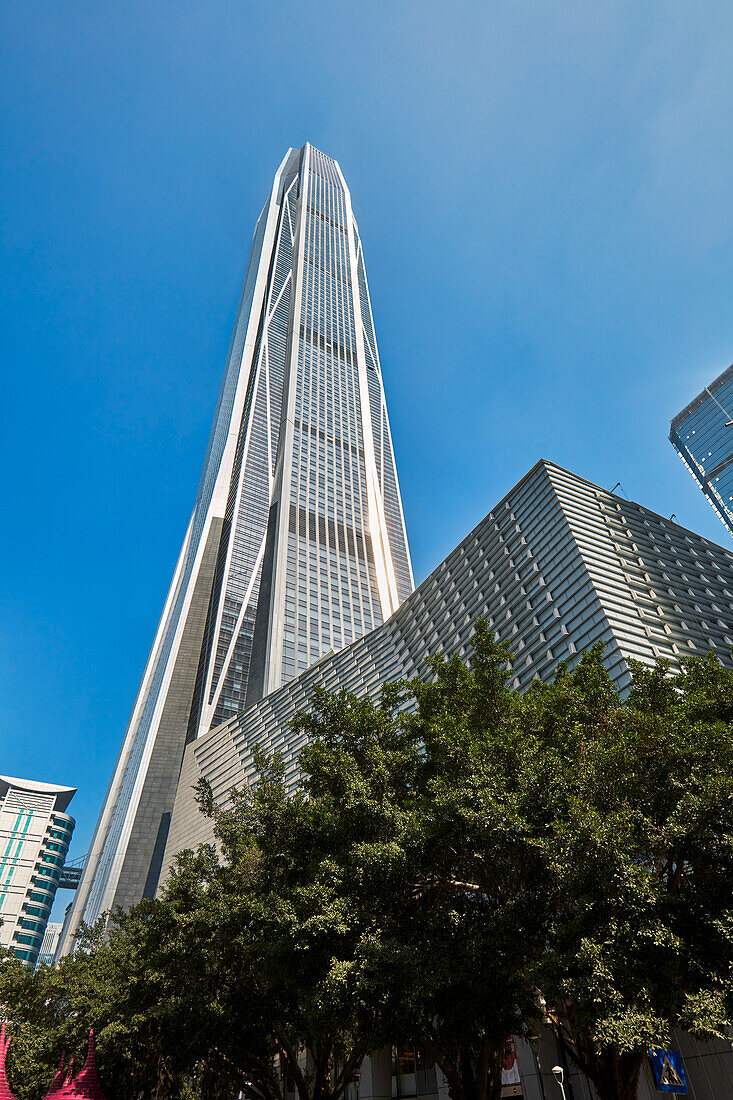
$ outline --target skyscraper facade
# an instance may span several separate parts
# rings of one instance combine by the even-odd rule
[[[336,162],[307,144],[286,154],[257,224],[196,503],[76,897],[63,950],[82,918],[88,922],[117,905],[128,906],[156,890],[185,745],[298,675],[329,651],[342,649],[389,618],[414,587],[360,238],[344,176]]]
[[[63,926],[62,922],[48,922],[39,951],[36,964],[38,966],[53,964],[56,951],[62,931]]]
[[[733,365],[700,392],[671,422],[670,440],[690,472],[729,531],[733,536]]]
[[[76,788],[0,775],[0,930],[0,944],[10,949],[23,962],[35,965],[43,944],[49,917],[60,881],[75,822],[66,812]]]

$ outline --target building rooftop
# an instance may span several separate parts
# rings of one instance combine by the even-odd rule
[[[0,799],[5,797],[10,788],[40,794],[54,795],[56,799],[56,809],[64,813],[78,788],[29,780],[20,778],[0,775]]]
[[[683,421],[714,395],[733,375],[733,365],[731,365],[712,382],[707,386],[679,413],[671,420],[671,432],[674,432],[682,421]]]

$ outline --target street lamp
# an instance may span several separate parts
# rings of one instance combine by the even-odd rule
[[[552,1072],[559,1085],[563,1100],[566,1100],[566,1096],[564,1088],[564,1069],[560,1066],[557,1065],[553,1067]]]
[[[542,1072],[542,1067],[540,1059],[540,1036],[535,1032],[528,1037],[528,1041],[533,1053],[536,1065],[542,1100],[546,1100],[546,1096]]]

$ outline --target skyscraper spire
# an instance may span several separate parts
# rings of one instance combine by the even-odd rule
[[[330,651],[343,648],[387,619],[414,587],[366,277],[362,246],[343,173],[336,162],[307,144],[286,154],[257,224],[195,507],[77,894],[63,949],[68,951],[81,919],[89,923],[118,904],[126,907],[156,891],[185,744],[286,683]]]

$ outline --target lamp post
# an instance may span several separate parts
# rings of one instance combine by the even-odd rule
[[[559,1085],[562,1096],[562,1100],[567,1100],[564,1087],[564,1071],[562,1067],[558,1065],[555,1065],[552,1070],[554,1076]]]
[[[546,1095],[542,1073],[542,1069],[540,1057],[540,1036],[537,1034],[533,1034],[528,1037],[528,1041],[533,1053],[536,1065],[542,1100],[546,1100]]]

